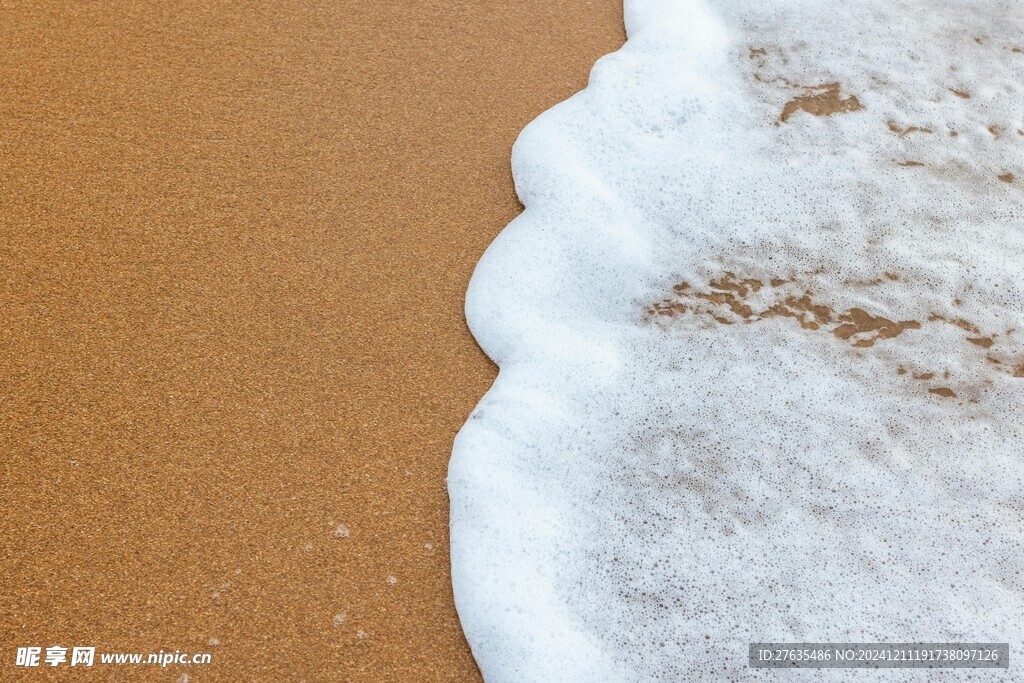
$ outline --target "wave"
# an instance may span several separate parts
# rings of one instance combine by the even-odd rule
[[[702,681],[751,679],[746,650],[750,642],[1006,642],[1019,649],[1024,613],[1024,270],[1024,7],[1015,2],[891,2],[626,0],[627,44],[596,63],[587,89],[541,115],[522,132],[511,155],[516,188],[525,209],[488,248],[471,281],[465,308],[471,331],[501,372],[456,439],[449,473],[453,581],[457,608],[475,657],[487,681]],[[825,670],[815,680],[918,680],[914,672]],[[944,680],[966,680],[971,670],[950,670]]]

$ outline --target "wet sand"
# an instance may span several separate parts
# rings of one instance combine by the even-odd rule
[[[620,0],[532,0],[522,3],[299,2],[243,4],[176,3],[172,9],[138,1],[77,7],[51,1],[0,8],[0,179],[3,201],[0,216],[0,465],[3,506],[0,679],[45,680],[40,670],[13,669],[16,646],[90,646],[109,652],[212,652],[207,667],[113,667],[47,671],[86,680],[275,681],[417,681],[479,678],[453,608],[449,576],[445,475],[453,436],[496,373],[466,330],[462,310],[466,283],[485,246],[519,210],[509,171],[510,144],[529,119],[583,87],[593,61],[622,43]]]

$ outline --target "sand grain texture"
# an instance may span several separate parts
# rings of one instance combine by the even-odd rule
[[[50,675],[97,680],[292,681],[471,680],[478,676],[454,612],[449,579],[445,475],[452,437],[495,374],[462,321],[463,296],[472,268],[487,244],[518,210],[509,171],[509,146],[529,119],[583,87],[591,64],[622,41],[619,1],[531,1],[524,3],[280,2],[256,4],[18,3],[0,7],[0,255],[0,487],[4,500],[0,621],[0,679],[43,680]],[[165,649],[214,653],[208,667],[15,670],[13,649],[20,645],[90,645],[106,651],[147,652]]]

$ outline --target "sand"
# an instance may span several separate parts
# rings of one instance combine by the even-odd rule
[[[41,671],[13,668],[16,646],[90,646],[109,652],[212,652],[207,667],[95,667],[80,678],[94,680],[313,681],[472,680],[479,677],[457,621],[449,580],[445,475],[453,436],[496,373],[466,330],[461,307],[468,278],[484,247],[519,210],[509,171],[510,144],[529,119],[583,87],[593,60],[622,43],[620,0],[532,0],[514,3],[298,2],[239,5],[41,2],[0,9],[0,250],[0,455],[3,499],[0,679],[44,680]]]

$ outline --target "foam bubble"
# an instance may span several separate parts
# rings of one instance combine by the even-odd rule
[[[747,643],[755,641],[1008,641],[1019,649],[1024,612],[1024,439],[1024,260],[1024,38],[1024,8],[1013,2],[763,1],[636,0],[626,3],[627,45],[596,63],[587,89],[540,116],[523,131],[513,151],[513,172],[525,211],[496,239],[479,263],[467,296],[467,317],[474,335],[502,372],[457,437],[449,475],[454,593],[465,633],[488,681],[687,681],[747,678]],[[912,672],[814,671],[815,680],[922,680]],[[965,681],[971,672],[960,669],[943,678]]]

